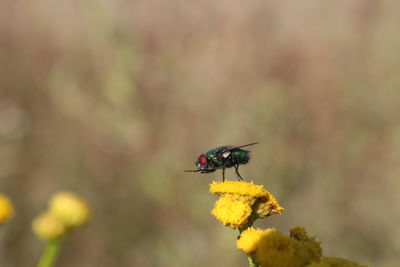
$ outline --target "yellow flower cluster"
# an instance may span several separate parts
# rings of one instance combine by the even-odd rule
[[[266,230],[250,227],[241,233],[240,237],[237,241],[237,248],[251,255],[261,267],[304,267],[302,266],[312,267],[366,267],[344,259],[329,257],[322,257],[322,249],[319,243],[314,236],[309,236],[303,227],[295,227],[290,230],[290,236],[285,236],[274,228],[266,229]]]
[[[266,190],[262,186],[242,181],[226,181],[224,182],[213,182],[210,186],[210,193],[219,195],[220,197],[216,202],[211,213],[223,224],[234,229],[239,227],[240,236],[237,242],[237,248],[247,253],[250,266],[275,267],[364,267],[355,263],[343,259],[327,257],[322,257],[322,249],[320,243],[316,240],[315,236],[310,236],[303,227],[295,227],[290,230],[290,236],[286,236],[272,227],[266,230],[250,227],[257,218],[263,218],[275,214],[280,214],[283,210],[274,196]]]
[[[90,210],[85,201],[73,193],[67,192],[59,192],[52,196],[49,202],[48,210],[35,218],[32,224],[33,231],[43,240],[53,240],[61,237],[69,230],[73,228],[78,227],[86,223],[90,218]]]
[[[315,239],[314,237],[309,237],[303,228],[295,228],[294,231],[300,232],[302,235],[300,240],[293,236],[289,237],[284,235],[275,229],[271,228],[266,230],[256,229],[249,227],[247,230],[243,231],[237,243],[238,248],[249,254],[253,253],[256,260],[262,267],[280,267],[289,266],[298,267],[305,266],[314,261],[319,261],[322,255],[322,250],[319,243]]]
[[[0,224],[4,223],[5,222],[11,218],[14,214],[14,208],[9,198],[6,196],[2,194],[0,194]]]
[[[211,213],[226,226],[228,226],[234,229],[239,227],[243,227],[248,221],[249,217],[253,214],[259,218],[263,218],[273,214],[280,214],[283,209],[272,194],[265,190],[263,186],[257,185],[242,181],[226,181],[224,182],[213,182],[210,186],[210,193],[220,195],[220,199],[215,204],[214,208]]]

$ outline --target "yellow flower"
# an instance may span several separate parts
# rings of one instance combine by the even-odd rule
[[[298,249],[298,245],[295,240],[294,240],[289,237],[285,236],[276,230],[271,230],[268,234],[263,236],[255,255],[256,255],[256,259],[259,264],[264,267],[277,267],[294,266],[292,267],[303,266],[295,263],[297,262],[296,252]]]
[[[315,236],[309,236],[306,231],[304,227],[298,227],[300,226],[290,229],[290,237],[295,239],[299,241],[303,246],[307,247],[310,254],[313,259],[320,259],[322,256],[322,249],[320,244],[321,243],[317,241]]]
[[[215,194],[232,194],[250,196],[258,198],[259,197],[269,197],[270,193],[263,188],[263,186],[259,185],[255,185],[255,184],[242,181],[226,181],[224,182],[213,182],[210,186],[210,193]]]
[[[253,211],[256,216],[262,218],[274,214],[279,214],[283,209],[278,203],[274,196],[271,194],[262,186],[242,181],[226,181],[224,182],[213,182],[210,186],[210,193],[220,195],[220,199],[215,204],[212,214],[225,225],[234,228],[241,227],[246,224]]]
[[[280,214],[283,209],[272,194],[265,190],[263,186],[241,181],[226,181],[224,182],[213,182],[210,186],[210,193],[220,195],[221,199],[215,203],[215,207],[212,214],[225,225],[233,228],[242,227],[246,223],[249,216],[254,213],[253,220],[256,218],[263,218],[273,214]]]
[[[246,223],[248,218],[251,214],[252,210],[249,204],[243,201],[236,199],[229,194],[228,194],[221,197],[215,204],[215,206],[211,213],[220,221],[226,226],[233,228],[241,227]]]
[[[47,212],[40,215],[36,218],[34,220],[32,224],[32,228],[35,234],[42,239],[47,241],[56,239],[62,236],[66,231],[66,227],[64,223],[59,218],[52,214],[48,212]]]
[[[311,245],[306,242],[304,243],[293,238],[286,236],[274,229],[267,234],[263,235],[263,236],[255,253],[257,262],[263,267],[283,267],[287,266],[296,267],[301,267],[306,265],[313,261],[319,261],[321,255],[315,255],[315,249],[314,244]]]
[[[14,209],[12,204],[8,197],[2,194],[0,194],[0,224],[4,223],[6,221],[11,218],[14,214]]]
[[[321,261],[317,262],[314,262],[306,266],[309,267],[366,267],[366,265],[360,265],[351,261],[345,259],[330,257],[322,257]]]
[[[247,253],[248,254],[254,253],[256,250],[263,236],[266,235],[272,231],[277,231],[274,229],[268,229],[264,230],[256,228],[250,227],[241,233],[240,237],[237,241],[237,248]]]
[[[68,192],[60,192],[52,196],[49,202],[49,212],[61,220],[69,227],[74,227],[81,226],[89,220],[90,216],[90,211],[88,206],[85,201],[76,195],[72,193]]]

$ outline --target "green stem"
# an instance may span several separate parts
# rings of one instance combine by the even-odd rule
[[[56,260],[61,248],[62,243],[62,239],[55,239],[57,240],[49,241],[46,245],[45,249],[43,252],[38,264],[38,267],[52,267],[54,263]]]
[[[248,255],[248,259],[249,267],[259,267],[259,265],[253,261],[253,260],[252,256]]]

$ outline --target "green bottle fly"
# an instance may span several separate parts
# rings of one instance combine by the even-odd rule
[[[238,180],[243,180],[238,170],[240,165],[247,164],[250,159],[250,151],[242,149],[241,148],[257,144],[259,144],[256,142],[240,146],[222,146],[212,149],[205,153],[199,156],[195,163],[197,170],[184,170],[187,172],[193,172],[208,173],[216,171],[218,169],[222,169],[223,177],[223,182],[225,179],[225,169],[228,168],[234,167],[238,178]]]

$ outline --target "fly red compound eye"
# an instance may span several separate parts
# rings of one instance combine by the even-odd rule
[[[206,157],[203,155],[202,154],[199,158],[199,161],[201,165],[206,165]]]

